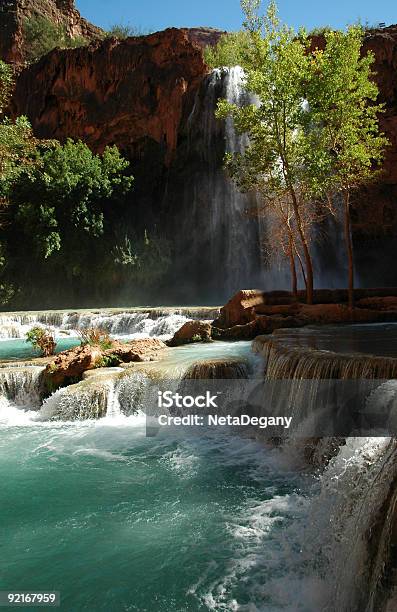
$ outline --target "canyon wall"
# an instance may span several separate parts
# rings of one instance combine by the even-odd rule
[[[19,65],[24,62],[26,55],[26,45],[24,39],[24,21],[34,16],[44,18],[53,24],[64,25],[67,33],[71,38],[82,37],[89,41],[100,38],[103,34],[102,30],[84,19],[74,5],[74,0],[0,0],[0,58],[10,63]]]

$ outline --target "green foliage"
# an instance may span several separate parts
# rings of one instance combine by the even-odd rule
[[[114,37],[120,39],[125,39],[129,37],[137,37],[147,35],[151,33],[151,31],[134,26],[130,24],[116,23],[111,26],[106,32],[106,38]]]
[[[371,51],[362,57],[362,47],[364,32],[360,26],[351,26],[346,32],[334,31],[325,34],[326,45],[324,50],[316,50],[311,58],[309,78],[307,82],[307,96],[310,106],[310,120],[314,130],[321,131],[322,145],[328,155],[331,179],[330,188],[335,191],[352,191],[373,181],[377,176],[388,142],[384,135],[379,132],[379,115],[383,110],[383,105],[377,102],[379,90],[373,78],[372,66],[375,59]]]
[[[13,71],[11,66],[0,60],[0,116],[2,115],[9,101],[11,94],[14,82]]]
[[[102,350],[106,350],[112,347],[113,343],[107,331],[97,327],[93,327],[80,330],[78,332],[80,340],[82,346],[88,345],[93,346],[99,346]]]
[[[253,0],[242,1],[246,19],[244,24],[246,36],[239,63],[244,70],[247,90],[253,93],[259,102],[258,106],[252,104],[241,107],[223,100],[219,102],[217,114],[218,118],[232,117],[237,133],[248,134],[250,143],[242,154],[229,154],[226,158],[226,166],[240,189],[244,191],[256,190],[263,197],[263,209],[268,209],[279,218],[286,234],[294,239],[295,245],[305,258],[310,302],[313,287],[312,264],[309,249],[310,229],[318,214],[312,203],[321,195],[324,181],[328,174],[327,159],[316,140],[318,133],[310,133],[310,139],[306,128],[309,114],[303,102],[304,85],[307,78],[310,55],[308,51],[310,41],[303,31],[298,37],[293,30],[280,24],[275,3],[271,2],[265,16],[258,13],[260,2]],[[315,147],[318,162],[309,167],[307,162],[310,147]]]
[[[10,191],[14,182],[23,172],[28,171],[37,163],[38,156],[37,141],[34,137],[29,123],[26,117],[22,116],[12,120],[3,115],[9,100],[14,83],[12,67],[0,60],[0,118],[0,158],[0,206],[2,214],[0,226],[4,224],[7,212]],[[0,242],[0,304],[7,304],[16,293],[13,283],[8,281],[4,277],[7,273],[7,262],[6,258],[7,248],[5,242]]]
[[[34,327],[26,333],[26,342],[30,343],[35,349],[39,349],[43,356],[49,356],[54,355],[56,346],[55,338],[52,332],[41,327]]]
[[[82,235],[86,234],[95,237],[101,236],[104,231],[104,208],[111,198],[124,194],[131,189],[133,178],[124,174],[129,164],[120,154],[117,147],[107,147],[102,156],[94,155],[82,141],[74,142],[70,139],[62,146],[58,145],[43,154],[39,165],[20,173],[13,182],[11,196],[12,201],[16,209],[16,216],[27,234],[34,236],[35,249],[45,260],[63,247],[63,239],[72,229]]]
[[[332,30],[330,26],[317,26],[308,32],[308,36],[310,37],[315,36],[324,36],[324,35]]]
[[[119,356],[112,354],[108,354],[110,355],[104,355],[98,359],[95,365],[96,368],[117,367],[121,362],[121,360]]]
[[[216,46],[207,46],[204,50],[204,57],[206,62],[211,68],[228,67],[239,65],[243,63],[245,52],[247,52],[250,42],[249,35],[245,30],[223,34]]]
[[[382,109],[376,102],[378,90],[372,78],[371,66],[374,60],[371,52],[361,58],[364,30],[359,26],[351,26],[346,32],[326,30],[322,32],[326,40],[325,50],[310,51],[311,37],[303,30],[298,33],[278,22],[276,2],[271,1],[265,15],[260,14],[261,0],[242,0],[241,4],[245,15],[244,38],[223,37],[218,53],[221,62],[230,57],[233,63],[239,63],[244,69],[247,90],[255,94],[260,104],[239,107],[224,100],[220,101],[217,113],[218,118],[232,117],[237,132],[249,135],[249,144],[243,153],[228,154],[225,165],[241,190],[257,190],[263,196],[263,209],[270,208],[284,234],[279,236],[279,243],[289,245],[286,250],[293,264],[296,256],[305,258],[308,300],[312,300],[313,271],[309,247],[311,225],[333,210],[332,197],[339,192],[349,193],[373,180],[382,160],[387,140],[379,133],[378,116]],[[351,269],[352,250],[349,221],[345,228]]]
[[[66,24],[56,24],[42,16],[37,15],[25,19],[23,26],[24,40],[27,53],[27,59],[32,62],[36,61],[56,47],[65,48],[72,48],[86,45],[88,42],[84,37],[72,37],[68,35]]]

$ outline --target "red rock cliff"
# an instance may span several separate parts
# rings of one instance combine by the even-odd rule
[[[176,146],[178,131],[183,114],[184,102],[196,89],[207,70],[199,43],[193,42],[189,30],[169,29],[152,35],[122,40],[110,39],[73,50],[54,50],[37,63],[23,70],[18,79],[14,101],[15,114],[26,114],[32,122],[35,132],[39,137],[63,140],[68,136],[85,140],[94,151],[101,151],[106,145],[115,143],[132,158],[138,157],[149,139],[164,146],[168,162]]]
[[[82,17],[74,5],[74,0],[0,0],[0,58],[8,62],[18,64],[24,62],[26,48],[24,37],[24,20],[34,16],[43,17],[55,24],[64,24],[69,37],[82,37],[88,40],[93,40],[102,36],[102,30],[91,24]]]

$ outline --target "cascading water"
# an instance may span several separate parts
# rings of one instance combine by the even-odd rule
[[[74,311],[70,312],[58,311],[23,313],[5,313],[0,316],[0,340],[24,338],[27,331],[36,326],[50,328],[58,337],[75,336],[77,331],[91,327],[97,327],[107,331],[114,336],[145,337],[149,336],[164,339],[171,338],[176,331],[187,321],[193,319],[207,319],[211,320],[217,317],[219,312],[219,308],[169,308],[163,309],[153,308],[151,309],[127,309],[123,311],[116,311],[102,310],[89,312],[85,311]]]
[[[0,368],[0,422],[8,427],[0,431],[0,442],[9,457],[14,457],[17,477],[33,483],[37,500],[40,491],[57,485],[56,504],[31,519],[52,533],[52,524],[61,532],[67,559],[78,543],[72,538],[77,529],[81,558],[88,561],[99,529],[105,528],[95,503],[101,490],[101,503],[112,515],[111,550],[93,550],[117,569],[112,582],[125,575],[129,601],[132,593],[138,609],[147,604],[156,609],[156,592],[153,581],[145,581],[145,575],[157,576],[157,564],[175,591],[163,587],[164,609],[242,610],[250,606],[265,612],[300,610],[311,612],[377,612],[384,568],[389,558],[389,544],[393,521],[396,443],[384,438],[350,439],[340,446],[318,476],[298,474],[292,447],[268,448],[224,431],[206,431],[201,435],[189,432],[159,432],[154,439],[145,437],[143,413],[155,402],[158,385],[174,377],[176,387],[183,377],[197,379],[214,372],[227,371],[233,379],[248,375],[249,343],[214,343],[174,348],[164,363],[138,364],[131,367],[93,371],[82,382],[57,391],[45,401],[40,411],[23,411],[30,406],[14,404],[23,386],[30,393],[39,388],[41,367],[33,367],[31,383],[17,382],[14,393],[8,367]],[[394,410],[395,384],[382,382],[367,401],[389,405]],[[51,553],[35,540],[33,544],[41,554],[41,574],[50,582],[56,567]],[[25,575],[29,561],[16,546],[5,551]],[[66,571],[56,577],[70,599],[77,577],[70,568],[71,582]],[[204,543],[194,561],[182,551],[195,550],[187,535],[198,531]],[[115,612],[123,606],[115,593],[103,605],[92,599],[95,609]],[[7,472],[1,474],[7,500]],[[138,565],[130,551],[140,551]],[[201,530],[211,516],[208,532]],[[58,507],[68,512],[55,517]],[[80,607],[69,599],[69,609]],[[69,485],[63,487],[63,469]],[[2,407],[9,417],[2,421]],[[131,566],[136,580],[129,580]],[[13,368],[23,374],[27,367]],[[76,504],[82,502],[81,517]],[[166,563],[171,550],[173,562]],[[139,592],[133,586],[139,578]],[[144,491],[148,481],[151,491]]]
[[[243,152],[247,139],[236,134],[232,120],[224,122],[215,119],[218,98],[226,98],[230,103],[245,104],[253,101],[243,89],[243,73],[240,67],[216,69],[206,78],[197,94],[193,109],[187,123],[184,147],[180,157],[189,158],[189,177],[181,187],[180,201],[168,205],[179,205],[180,213],[176,221],[174,232],[180,243],[179,266],[175,273],[177,279],[183,278],[185,292],[209,303],[215,301],[225,301],[234,293],[243,287],[263,286],[264,279],[258,225],[256,197],[240,193],[223,168],[223,159],[225,152]],[[172,200],[172,194],[167,198]]]
[[[223,98],[235,105],[258,104],[257,97],[244,90],[244,74],[241,67],[215,69],[207,76],[198,92],[184,132],[180,135],[179,156],[171,173],[172,193],[165,192],[164,206],[167,210],[177,211],[171,234],[178,237],[178,249],[175,273],[175,284],[183,283],[183,300],[187,295],[205,302],[224,301],[240,289],[257,287],[267,290],[291,289],[289,261],[272,246],[269,253],[267,246],[274,222],[271,215],[258,214],[258,199],[256,194],[242,194],[223,168],[224,153],[242,153],[248,144],[247,136],[237,134],[231,117],[222,122],[214,118],[218,100]],[[312,229],[312,253],[316,288],[337,288],[345,285],[347,276],[346,259],[343,246],[343,227],[339,206],[335,206],[338,212],[335,217],[329,216]],[[188,176],[183,175],[185,167],[189,168]],[[299,283],[302,289],[304,285],[299,274]]]

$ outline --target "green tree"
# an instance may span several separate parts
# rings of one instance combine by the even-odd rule
[[[29,330],[26,334],[26,342],[30,343],[33,348],[40,350],[42,355],[46,357],[51,356],[55,354],[56,344],[55,338],[53,332],[49,329],[45,329],[41,327],[37,326]]]
[[[323,149],[327,152],[330,171],[330,179],[328,187],[331,196],[342,196],[344,211],[344,229],[348,262],[348,288],[350,309],[354,304],[354,263],[350,208],[355,204],[358,189],[374,181],[379,175],[380,167],[388,141],[379,130],[379,114],[383,109],[383,105],[377,103],[379,91],[374,81],[372,67],[374,60],[373,52],[362,53],[364,30],[359,26],[353,26],[344,31],[331,31],[325,33],[325,50],[316,49],[311,57],[310,66],[310,77],[307,84],[306,94],[310,107],[310,118],[317,131],[321,131]]]
[[[14,84],[13,70],[9,65],[0,60],[0,229],[4,226],[8,208],[10,191],[14,181],[21,173],[35,164],[38,158],[37,141],[34,137],[29,123],[26,117],[22,116],[12,121],[5,115]],[[8,260],[7,255],[7,245],[1,241],[0,246],[0,304],[6,304],[14,294],[15,290],[12,283],[5,281],[4,277],[7,273]]]
[[[241,29],[240,31],[223,34],[216,46],[207,45],[204,50],[204,57],[207,64],[212,68],[232,66],[238,65],[241,61],[244,49],[248,50],[250,43],[250,37],[248,32]]]
[[[243,43],[236,55],[236,39],[231,39],[232,51],[231,56],[244,68],[247,90],[255,94],[259,104],[240,107],[223,100],[219,103],[217,116],[221,118],[232,117],[236,130],[249,136],[249,144],[243,154],[227,155],[226,166],[239,187],[244,190],[255,190],[263,196],[264,205],[273,210],[284,225],[285,234],[289,247],[292,277],[294,277],[295,256],[301,253],[306,267],[305,276],[308,303],[313,302],[313,266],[310,251],[310,237],[312,224],[319,218],[321,197],[328,174],[328,160],[321,147],[321,141],[316,142],[321,134],[317,131],[308,131],[306,127],[310,118],[310,111],[304,103],[303,91],[309,72],[310,55],[308,51],[310,42],[304,32],[299,36],[291,29],[280,24],[275,3],[271,2],[265,15],[259,15],[260,0],[243,0],[241,4],[246,17]],[[313,146],[316,147],[316,163],[307,164]],[[226,38],[222,44],[222,58],[226,55],[224,47],[228,44]]]
[[[70,139],[62,146],[58,144],[41,156],[39,165],[24,170],[13,181],[10,197],[13,207],[14,219],[21,224],[26,235],[31,237],[36,251],[45,260],[62,248],[64,242],[74,235],[97,237],[103,235],[106,212],[115,200],[131,190],[133,178],[125,173],[129,163],[120,154],[117,147],[107,147],[102,155],[94,155],[82,141],[74,142]]]
[[[0,118],[5,111],[5,110],[10,98],[14,82],[13,71],[10,65],[0,60]]]

